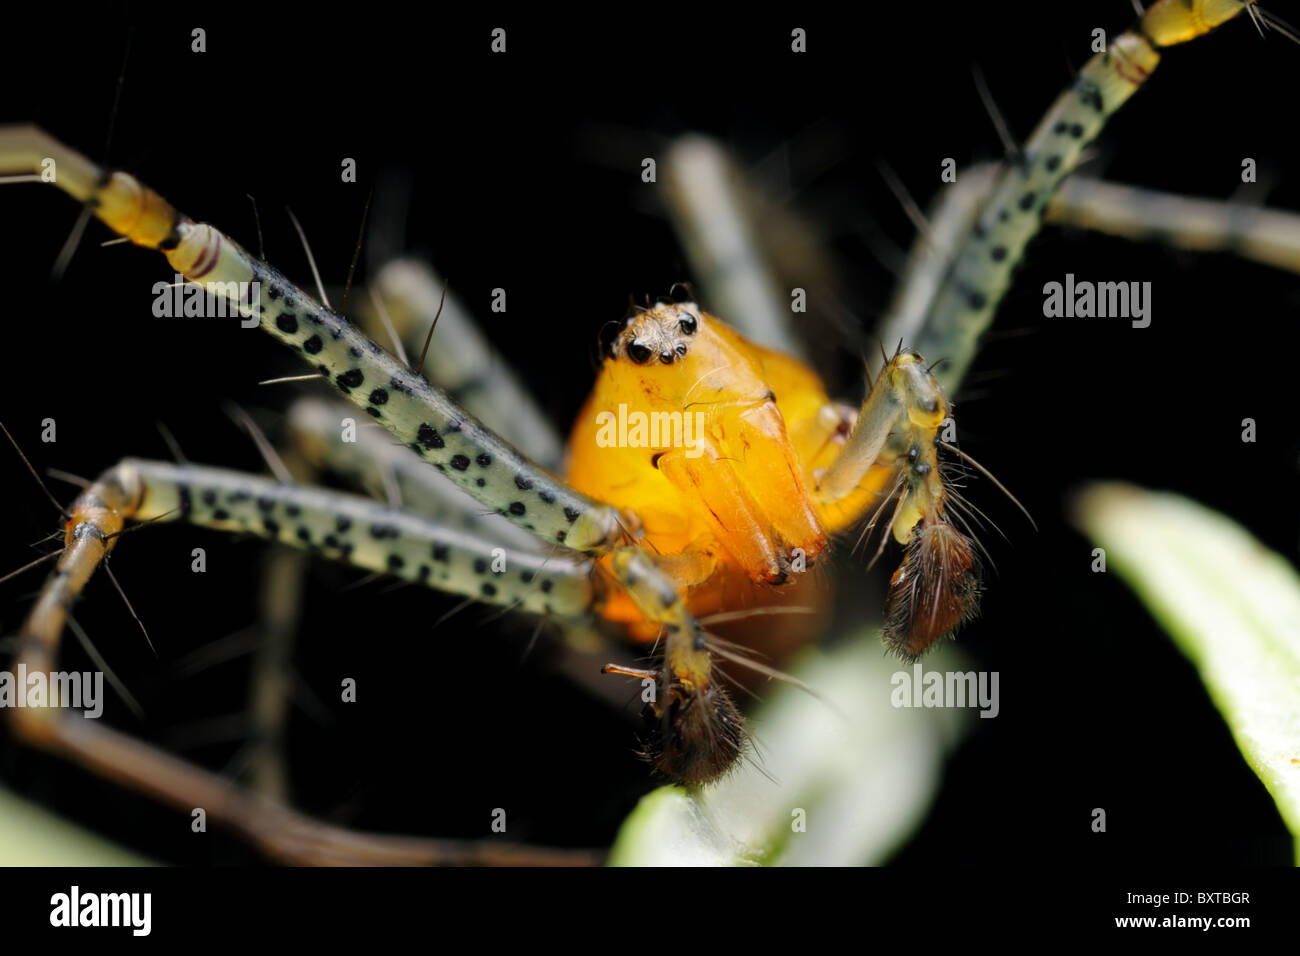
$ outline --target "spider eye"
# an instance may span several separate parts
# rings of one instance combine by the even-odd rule
[[[697,321],[694,317],[687,314],[682,314],[679,320],[679,328],[682,333],[688,335],[692,335],[697,331],[698,325]]]
[[[627,345],[627,355],[635,364],[643,364],[650,359],[652,353],[650,348],[638,342],[634,341]]]

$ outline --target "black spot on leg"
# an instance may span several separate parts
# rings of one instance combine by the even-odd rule
[[[1021,196],[1018,202],[1019,208],[1025,211],[1032,209],[1036,200],[1036,196],[1034,192],[1030,191]]]
[[[491,465],[492,459],[490,455],[486,453],[481,453],[476,456],[475,462],[481,467],[487,468]]]
[[[338,515],[336,518],[336,525],[337,531],[341,534],[346,533],[351,527],[352,523],[352,519],[345,515]]]
[[[183,520],[188,519],[192,511],[192,498],[190,490],[187,485],[181,484],[177,486],[180,513]]]
[[[377,419],[382,417],[382,413],[376,408],[368,405],[365,409],[366,413]]]
[[[540,581],[540,588],[542,592],[549,593],[553,587],[553,583],[552,579],[547,578]]]
[[[1099,113],[1104,113],[1104,102],[1100,89],[1096,83],[1080,79],[1077,84],[1076,88],[1080,101]]]
[[[535,577],[534,572],[525,569],[520,576],[523,583],[527,584],[531,584]]]
[[[1085,130],[1081,124],[1076,123],[1071,125],[1069,132],[1071,137],[1077,139],[1082,139]]]
[[[481,575],[487,573],[488,565],[486,560],[482,558],[476,558],[473,563],[473,569],[475,573]]]
[[[550,492],[545,490],[539,491],[539,497],[542,502],[549,505],[555,503],[555,496]]]
[[[364,383],[364,376],[362,372],[359,368],[353,368],[337,376],[336,381],[337,385],[344,391],[358,387]]]
[[[521,490],[528,490],[533,487],[533,483],[531,479],[522,474],[517,474],[514,479],[517,488]]]
[[[297,319],[294,315],[287,313],[282,313],[277,316],[276,321],[277,328],[282,332],[286,334],[295,334],[299,328]]]
[[[445,544],[435,542],[432,547],[432,556],[433,560],[445,563],[449,561],[449,547]]]
[[[487,597],[495,597],[497,593],[495,585],[489,582],[482,583],[481,590],[482,594]]]
[[[425,448],[430,450],[443,448],[446,444],[437,431],[427,424],[422,423],[417,430],[417,439]]]
[[[317,354],[323,349],[323,342],[319,335],[313,335],[303,342],[303,350],[309,354]]]
[[[431,569],[428,564],[420,564],[417,574],[417,580],[421,583],[426,583],[430,577]]]
[[[999,245],[994,247],[993,248],[990,254],[994,261],[1000,262],[1005,260],[1008,254],[1008,249],[1004,246]]]
[[[486,486],[486,478],[478,477],[475,482],[476,486],[481,488]]]
[[[394,572],[400,571],[405,565],[404,559],[399,554],[390,554],[387,558],[387,566],[389,571]]]
[[[216,492],[211,489],[207,489],[201,492],[201,499],[204,505],[210,507],[215,507],[217,500]]]
[[[469,458],[465,455],[457,454],[452,457],[450,461],[451,468],[464,472],[468,469],[470,462]]]
[[[515,516],[523,516],[526,511],[524,504],[516,501],[511,503],[509,506],[510,513]]]
[[[369,397],[369,402],[375,406],[386,404],[388,400],[388,394],[383,388],[376,388],[371,393]]]
[[[277,536],[279,531],[279,523],[269,518],[263,518],[262,524],[265,531],[268,535]]]
[[[310,543],[311,539],[310,530],[304,526],[300,526],[297,530],[296,534],[299,540],[305,543]]]
[[[230,513],[224,509],[219,508],[214,510],[212,517],[217,521],[227,521],[230,517]]]
[[[285,510],[287,515],[293,519],[301,515],[301,507],[295,504],[288,504]]]
[[[564,514],[567,520],[572,524],[578,518],[580,513],[576,509],[569,507],[564,507]]]
[[[1046,169],[1050,172],[1055,172],[1060,166],[1062,161],[1060,155],[1052,155],[1047,157],[1044,164]]]
[[[560,543],[564,542],[566,537],[566,533],[564,530],[556,531],[556,541]]]

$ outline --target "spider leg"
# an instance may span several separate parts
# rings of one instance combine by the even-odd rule
[[[1269,266],[1300,273],[1300,217],[1296,213],[1260,207],[1243,201],[1204,199],[1112,183],[1089,176],[1076,175],[1067,180],[1048,208],[1047,222],[1087,229],[1134,240],[1156,240],[1197,252],[1226,251]]]
[[[445,292],[443,284],[424,262],[399,258],[380,268],[373,285],[379,299],[378,306],[368,300],[363,306],[363,320],[373,339],[379,337],[378,307],[384,310],[403,343],[412,363],[418,365],[430,328],[437,322],[423,370],[424,376],[500,436],[548,470],[560,467],[564,443],[534,398],[453,292]]]
[[[1071,86],[1053,104],[1015,157],[1005,163],[964,240],[952,250],[952,262],[935,275],[942,276],[924,311],[920,328],[905,342],[931,360],[944,359],[935,371],[939,382],[950,393],[960,383],[976,353],[978,338],[988,328],[1028,242],[1037,234],[1059,184],[1076,169],[1085,150],[1110,119],[1146,81],[1161,61],[1160,49],[1201,36],[1246,9],[1246,4],[1222,5],[1210,15],[1198,5],[1161,0],[1147,8],[1139,27],[1113,38],[1082,67]],[[897,320],[890,318],[883,327],[889,331]]]
[[[484,426],[444,392],[437,389],[371,341],[345,319],[301,291],[270,266],[256,259],[213,226],[193,222],[127,173],[104,173],[83,157],[34,127],[0,128],[0,170],[18,172],[40,170],[43,157],[57,161],[56,185],[84,203],[109,227],[136,244],[162,251],[177,272],[221,299],[250,326],[256,324],[294,350],[345,397],[472,496],[547,543],[593,554],[606,553],[625,541],[627,522],[614,508],[575,491]]]
[[[65,530],[65,549],[19,634],[19,660],[34,671],[54,672],[67,614],[95,571],[114,548],[130,520],[182,520],[211,527],[262,534],[301,547],[310,546],[360,567],[379,569],[484,600],[517,601],[529,609],[583,616],[595,596],[590,561],[504,552],[505,572],[490,594],[487,587],[489,547],[460,531],[376,505],[369,500],[218,469],[127,460],[101,475],[73,504]],[[590,853],[358,834],[315,821],[262,794],[256,794],[123,733],[58,707],[14,708],[12,723],[20,738],[150,794],[180,810],[204,809],[209,818],[238,832],[275,859],[296,864],[599,863]]]
[[[746,207],[754,197],[748,195],[743,177],[720,145],[705,136],[687,135],[673,141],[664,165],[668,211],[711,311],[723,317],[751,341],[789,355],[805,358],[804,344],[794,328],[788,295],[782,292],[768,266]]]
[[[382,500],[391,484],[395,489],[403,508],[430,519],[453,524],[519,549],[537,552],[550,550],[530,534],[489,509],[429,467],[427,462],[367,420],[356,422],[354,409],[342,403],[315,398],[300,398],[290,406],[286,424],[292,446],[316,469],[337,475]]]

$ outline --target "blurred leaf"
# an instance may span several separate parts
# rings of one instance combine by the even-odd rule
[[[0,787],[0,866],[135,866],[152,865],[149,861],[45,810],[37,804],[26,800]]]
[[[1232,521],[1187,499],[1171,494],[1149,492],[1123,484],[1095,484],[1084,491],[1075,502],[1075,522],[1105,550],[1108,570],[1117,571],[1139,595],[1197,669],[1245,757],[1274,798],[1291,832],[1300,840],[1300,578],[1288,560],[1267,549]]]
[[[922,820],[939,785],[944,757],[966,730],[971,712],[951,709],[895,708],[891,702],[893,674],[913,668],[886,656],[875,629],[829,652],[812,651],[799,658],[794,674],[826,698],[825,702],[787,685],[775,685],[750,723],[760,753],[755,761],[745,761],[723,781],[692,791],[679,787],[663,787],[644,798],[627,819],[610,854],[610,865],[856,865],[884,862]],[[964,669],[951,645],[925,659],[925,671]],[[795,810],[804,811],[806,831],[794,832]]]

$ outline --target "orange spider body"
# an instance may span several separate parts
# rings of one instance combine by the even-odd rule
[[[636,314],[620,334],[570,435],[567,479],[575,488],[635,515],[645,542],[673,578],[696,617],[781,603],[818,607],[826,601],[806,572],[827,552],[828,537],[866,511],[888,476],[889,468],[874,468],[855,494],[829,505],[818,504],[810,490],[815,470],[828,466],[843,446],[856,411],[831,401],[818,375],[797,360],[749,342],[720,321],[690,305],[663,305]],[[605,618],[625,625],[634,640],[654,640],[659,631],[625,595],[614,592],[603,606]]]

